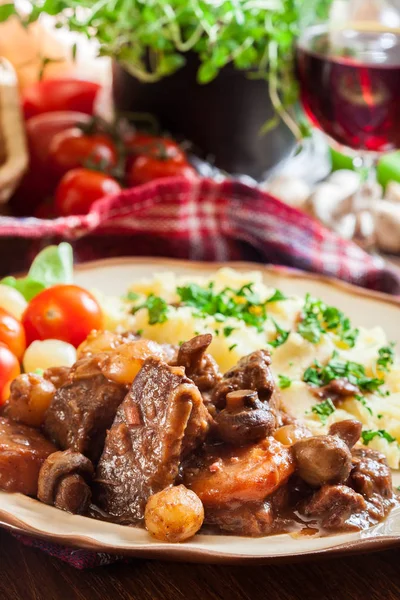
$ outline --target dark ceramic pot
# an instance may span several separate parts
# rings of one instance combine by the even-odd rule
[[[142,83],[129,74],[116,63],[113,68],[113,93],[116,107],[121,110],[153,113],[157,117],[163,129],[174,135],[191,141],[199,155],[210,160],[219,168],[233,174],[246,174],[256,179],[261,179],[265,173],[290,154],[295,144],[294,136],[282,122],[274,129],[265,135],[260,135],[260,129],[274,114],[268,91],[268,86],[265,81],[249,79],[244,71],[239,71],[230,66],[225,67],[214,81],[205,85],[198,84],[196,80],[198,65],[198,57],[188,54],[186,66],[174,74],[155,83]]]

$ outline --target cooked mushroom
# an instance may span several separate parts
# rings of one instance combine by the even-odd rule
[[[321,487],[326,484],[337,484],[344,483],[350,474],[352,461],[350,450],[345,442],[337,436],[331,435],[325,436],[313,437],[301,440],[295,443],[292,447],[298,474],[305,482],[314,487]]]
[[[329,429],[329,435],[333,436],[337,436],[345,442],[350,449],[359,441],[361,435],[362,427],[362,423],[354,419],[350,419],[338,422],[331,425]]]
[[[84,514],[88,509],[91,499],[91,494],[90,483],[93,477],[94,471],[93,466],[90,460],[82,454],[70,450],[54,452],[46,459],[42,466],[39,474],[38,489],[38,499],[45,503],[75,514]]]
[[[226,399],[226,408],[215,417],[217,436],[226,442],[235,445],[242,445],[257,442],[263,439],[272,433],[276,425],[275,417],[269,409],[268,403],[263,403],[259,400],[257,392],[250,390],[237,390],[227,394]]]

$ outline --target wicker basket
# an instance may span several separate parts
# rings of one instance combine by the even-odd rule
[[[17,77],[13,68],[9,62],[5,59],[0,57],[0,204],[6,203],[14,191],[26,169],[28,164],[28,154],[26,144],[23,120],[20,105]]]

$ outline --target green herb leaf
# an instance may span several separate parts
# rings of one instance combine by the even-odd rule
[[[223,329],[223,333],[225,337],[229,337],[235,329],[234,327],[226,327]]]
[[[276,339],[270,342],[268,342],[272,347],[276,348],[284,344],[287,340],[290,334],[290,330],[287,331],[282,329],[273,318],[272,320],[276,329],[277,335]]]
[[[329,398],[311,407],[311,411],[319,417],[320,421],[324,424],[326,424],[328,418],[336,409],[331,399]]]
[[[140,298],[140,295],[135,292],[131,291],[129,291],[124,298],[126,300],[134,302]]]
[[[354,398],[358,401],[364,406],[371,416],[373,415],[373,413],[371,408],[368,403],[367,399],[363,396],[355,393]],[[379,414],[378,417],[379,419]]]
[[[280,301],[284,301],[288,299],[280,290],[276,289],[275,293],[267,300],[267,303],[272,303]]]
[[[234,344],[232,344],[229,348],[230,353],[232,351],[236,348],[238,344],[236,343]]]
[[[14,288],[20,292],[24,297],[27,302],[28,302],[34,297],[46,288],[44,284],[30,279],[28,277],[22,278],[17,279],[11,276],[8,276],[1,280],[0,283]]]
[[[258,331],[262,331],[264,323],[267,319],[266,303],[261,302],[260,298],[253,291],[253,283],[244,284],[240,289],[225,288],[218,293],[214,291],[214,286],[209,284],[206,288],[194,283],[190,283],[185,286],[177,287],[177,293],[180,299],[180,306],[190,306],[196,309],[195,316],[199,318],[203,318],[207,316],[213,316],[217,322],[222,322],[231,317],[235,318],[243,322],[248,326],[254,326]],[[229,332],[233,332],[233,327],[227,327],[223,330]]]
[[[56,246],[49,246],[43,249],[36,257],[32,263],[28,275],[29,278],[45,285],[45,287],[50,287],[57,284],[68,284],[73,282],[73,252],[70,244],[64,242]]]
[[[379,437],[385,439],[390,443],[396,442],[396,438],[395,438],[385,430],[365,430],[361,432],[361,437],[364,445],[368,445],[375,437]]]
[[[279,383],[279,387],[282,389],[286,389],[290,387],[292,383],[292,379],[284,375],[279,374],[278,377]]]
[[[341,340],[350,348],[354,347],[359,333],[359,329],[352,329],[350,321],[340,310],[335,307],[325,305],[321,300],[313,298],[307,293],[303,312],[302,319],[298,326],[298,333],[305,339],[312,343],[317,344],[321,339],[322,334],[332,332],[338,335]]]
[[[394,349],[395,345],[392,341],[388,346],[383,347],[379,349],[378,353],[379,357],[377,363],[378,368],[382,371],[389,372],[391,367],[394,363],[395,357],[395,353]]]
[[[168,319],[167,312],[168,314],[168,305],[166,301],[160,297],[155,296],[154,294],[150,294],[144,303],[138,306],[133,307],[132,314],[134,314],[142,308],[146,308],[148,311],[148,321],[150,325],[159,324],[165,323]]]
[[[350,361],[339,360],[335,351],[329,362],[325,365],[315,361],[313,366],[306,369],[303,375],[303,381],[313,386],[322,387],[329,384],[333,380],[342,378],[346,379],[352,384],[358,387],[361,391],[368,392],[379,392],[379,388],[384,384],[384,380],[379,378],[373,378],[366,376],[365,369],[363,365]]]
[[[0,23],[5,21],[11,16],[17,14],[16,12],[15,5],[12,3],[7,3],[9,4],[4,4],[0,5]]]

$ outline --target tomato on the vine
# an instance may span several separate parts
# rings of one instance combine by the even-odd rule
[[[70,171],[63,176],[57,188],[55,196],[55,205],[57,213],[63,216],[83,214],[87,214],[94,202],[105,196],[117,193],[121,191],[121,187],[116,180],[105,174],[82,168],[78,168]]]
[[[103,328],[103,316],[101,308],[95,298],[86,290],[74,285],[57,285],[43,291],[32,299],[24,313],[22,320],[25,330],[28,345],[36,340],[55,339],[67,342],[77,347],[84,341],[92,330]]]
[[[5,344],[18,359],[21,360],[23,356],[26,346],[25,332],[21,322],[8,312],[2,308],[0,308],[0,343]]]
[[[21,372],[19,360],[17,358],[5,344],[0,343],[0,406],[8,400],[10,393],[10,384]]]
[[[184,152],[176,142],[168,138],[157,137],[142,133],[138,133],[133,135],[128,136],[124,139],[125,147],[133,160],[138,156],[144,155],[162,159],[174,160],[176,162],[187,162],[187,158]]]
[[[117,149],[111,137],[101,133],[97,133],[92,135],[86,134],[79,128],[71,128],[57,134],[52,140],[49,151],[49,155],[50,167],[56,175],[61,176],[73,169],[85,166],[89,163],[106,171],[117,165]]]
[[[158,179],[169,177],[184,177],[191,179],[196,178],[196,170],[186,162],[177,162],[172,160],[157,158],[142,155],[136,159],[127,172],[127,182],[128,186],[133,186],[143,184]]]

